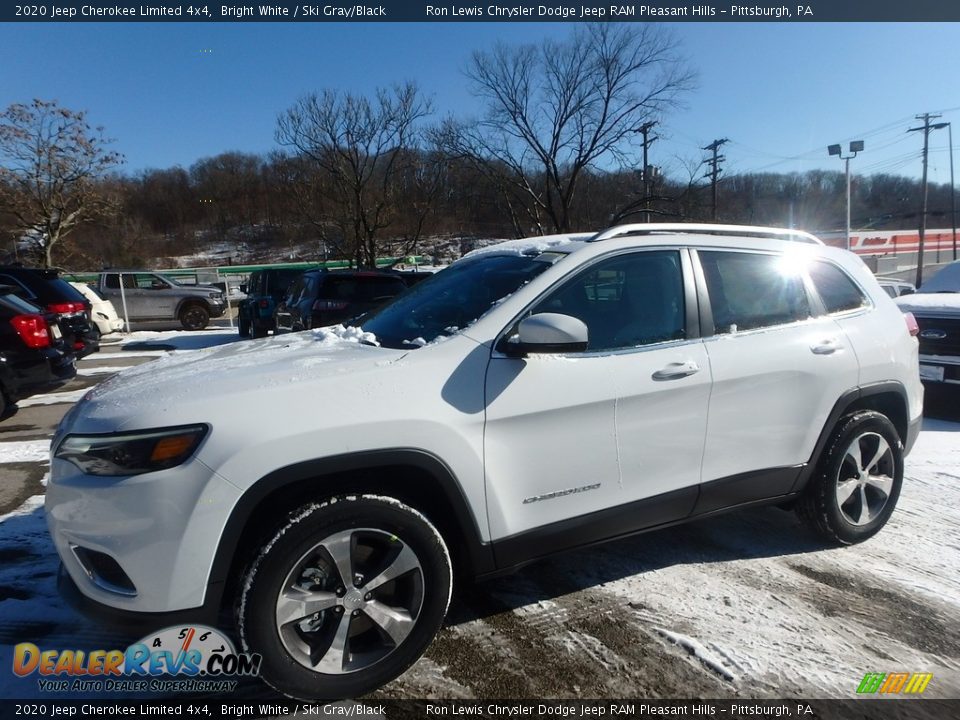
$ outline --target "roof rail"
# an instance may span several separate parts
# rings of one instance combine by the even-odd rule
[[[789,240],[811,244],[823,245],[823,242],[811,234],[804,231],[782,228],[736,225],[685,223],[651,223],[647,224],[628,224],[615,226],[602,231],[588,241],[593,242],[625,236],[655,234],[672,234],[683,233],[756,237]]]

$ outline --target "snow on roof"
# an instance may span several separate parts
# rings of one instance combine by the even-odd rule
[[[918,293],[899,296],[893,300],[903,311],[936,311],[954,314],[960,313],[960,293],[954,292],[918,292]]]

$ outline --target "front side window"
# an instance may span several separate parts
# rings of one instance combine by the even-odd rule
[[[557,313],[573,316],[584,322],[588,330],[588,352],[623,349],[685,338],[685,307],[680,257],[678,251],[648,251],[617,256],[599,262],[553,291],[533,308],[530,314]]]
[[[155,289],[165,289],[169,286],[161,280],[158,276],[151,274],[137,274],[135,277],[135,284],[138,289],[152,290]]]
[[[779,255],[739,252],[700,251],[699,255],[705,278],[717,335],[787,324],[809,318],[811,314],[799,264]]]
[[[823,302],[828,314],[843,312],[860,308],[866,306],[867,302],[866,298],[854,282],[841,270],[833,264],[821,261],[810,262],[809,273],[812,281]],[[896,293],[895,288],[890,288],[890,294],[895,297]]]

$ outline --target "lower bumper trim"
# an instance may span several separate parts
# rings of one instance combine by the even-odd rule
[[[135,630],[141,635],[170,626],[182,624],[201,624],[215,626],[218,621],[218,608],[204,606],[177,611],[156,613],[150,612],[139,612],[115,608],[93,600],[83,594],[61,564],[58,572],[57,585],[60,595],[76,611],[101,625],[124,630]]]

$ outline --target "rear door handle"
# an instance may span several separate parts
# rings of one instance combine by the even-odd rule
[[[694,361],[681,362],[671,363],[659,370],[653,373],[652,378],[655,380],[669,380],[683,378],[699,372],[700,366]]]
[[[831,354],[842,348],[839,342],[836,338],[827,338],[809,347],[814,354],[823,355]]]

